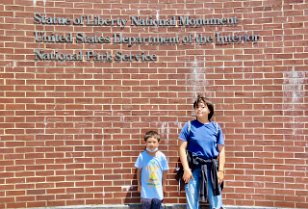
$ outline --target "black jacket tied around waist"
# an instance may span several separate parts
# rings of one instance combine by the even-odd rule
[[[203,201],[207,201],[208,191],[207,183],[209,179],[212,185],[213,191],[214,196],[220,195],[221,191],[220,190],[218,181],[217,170],[218,160],[216,159],[210,159],[206,160],[200,157],[196,156],[191,156],[190,154],[191,160],[190,165],[192,170],[197,167],[201,167],[201,175],[200,194],[200,200]],[[210,176],[207,175],[210,174]],[[210,172],[207,171],[209,170]]]

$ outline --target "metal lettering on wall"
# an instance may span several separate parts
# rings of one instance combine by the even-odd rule
[[[190,44],[204,45],[209,44],[223,45],[228,44],[236,44],[248,42],[257,43],[259,39],[259,35],[240,32],[233,32],[229,34],[216,31],[212,35],[198,33],[188,34],[183,35],[178,33],[162,35],[161,34],[137,35],[128,35],[121,33],[114,33],[110,35],[100,34],[94,34],[90,35],[82,32],[71,33],[63,33],[40,31],[34,31],[34,39],[36,43],[49,43],[54,44],[58,43],[69,44],[122,44],[131,47],[135,45],[176,45],[181,44],[185,45]],[[52,17],[36,13],[34,15],[34,23],[42,25],[52,25],[67,26],[71,25],[75,26],[100,27],[119,27],[123,29],[125,27],[175,27],[198,28],[208,26],[236,26],[239,22],[238,17],[218,18],[194,18],[187,16],[174,16],[165,19],[161,19],[150,17],[142,17],[132,16],[128,19],[122,18],[106,18],[99,16],[84,15],[71,19],[64,17]],[[66,53],[55,50],[47,52],[41,49],[34,49],[35,60],[42,61],[74,61],[117,62],[154,62],[158,60],[157,54],[148,54],[144,52],[138,53],[125,53],[120,51],[110,52],[99,52],[91,50],[76,50],[75,53]]]

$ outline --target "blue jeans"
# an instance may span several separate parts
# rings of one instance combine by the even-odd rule
[[[187,209],[198,209],[200,208],[199,199],[200,195],[199,192],[200,186],[201,172],[200,168],[197,168],[192,171],[193,177],[185,186],[186,197],[187,205]],[[211,180],[208,180],[207,185],[208,189],[208,193],[207,197],[209,202],[210,208],[211,209],[218,209],[223,208],[222,200],[222,196],[221,195],[215,196],[213,195],[213,191],[212,187]],[[209,176],[211,175],[208,173],[208,177]],[[210,172],[209,170],[207,171]]]
[[[145,209],[162,209],[162,201],[158,199],[154,198],[156,199],[141,198],[142,207],[140,208]]]

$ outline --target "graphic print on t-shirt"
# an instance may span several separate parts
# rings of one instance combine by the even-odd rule
[[[157,164],[156,165],[155,161],[151,160],[149,163],[149,165],[145,168],[148,170],[149,176],[147,184],[150,186],[156,187],[159,186],[159,180],[157,174],[159,168]]]

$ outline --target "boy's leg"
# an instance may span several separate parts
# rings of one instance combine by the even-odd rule
[[[142,209],[151,209],[151,199],[147,199],[143,198],[141,199]]]
[[[161,201],[161,200],[154,198],[153,200],[152,198],[151,205],[151,209],[161,209],[161,204],[162,206]]]
[[[217,196],[214,196],[213,191],[211,180],[210,177],[208,183],[207,181],[208,191],[208,198],[210,209],[219,209],[223,208],[222,197],[222,195],[221,194]],[[208,176],[210,175],[208,172]],[[220,185],[219,188],[220,190]]]
[[[193,177],[185,186],[186,197],[187,205],[187,209],[199,209],[199,198],[200,180],[201,170],[199,169],[194,169],[193,173]]]

